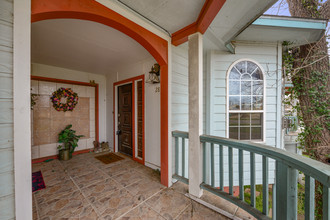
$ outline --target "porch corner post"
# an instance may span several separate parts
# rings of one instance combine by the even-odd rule
[[[202,172],[202,149],[200,141],[200,135],[202,134],[203,126],[203,90],[202,86],[203,78],[203,50],[202,43],[203,45],[202,36],[200,33],[194,33],[188,37],[189,53],[188,52],[189,78],[189,163],[189,192],[190,194],[199,198],[202,194],[202,191],[200,187],[202,180],[203,173]]]

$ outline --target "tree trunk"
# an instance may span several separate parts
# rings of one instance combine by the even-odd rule
[[[329,97],[330,77],[329,58],[326,37],[325,35],[319,42],[305,45],[293,50],[294,54],[293,73],[291,77],[295,92],[297,92],[297,97],[299,101],[300,109],[299,113],[302,117],[304,126],[304,148],[312,158],[330,165],[330,133],[329,128],[330,124],[329,105],[330,101]],[[287,0],[291,15],[296,17],[315,18],[322,18],[329,19],[330,15],[330,0],[327,0],[325,3],[321,3],[317,0]],[[320,183],[316,180],[315,189],[315,218],[320,220],[323,215],[322,210],[322,188]]]
[[[310,133],[305,137],[305,148],[308,153],[317,160],[330,164],[329,158],[330,152],[329,108],[326,108],[329,113],[320,112],[320,104],[322,104],[324,108],[330,104],[329,94],[330,81],[329,72],[329,60],[326,36],[324,36],[319,42],[300,46],[294,56],[295,60],[294,64],[295,72],[292,76],[292,82],[296,90],[299,92],[298,97],[301,109],[301,113],[305,127],[306,128],[316,129],[319,131]],[[315,18],[324,18],[329,19],[330,13],[330,5],[329,0],[322,4],[318,3],[318,0],[287,0],[291,15],[296,17]],[[315,100],[315,96],[311,95],[311,90],[314,93],[320,94],[325,92],[325,96],[320,100]],[[315,73],[316,71],[323,74],[324,81],[316,80]]]

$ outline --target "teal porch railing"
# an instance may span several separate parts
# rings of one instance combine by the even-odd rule
[[[201,135],[200,139],[203,150],[203,181],[200,187],[217,195],[235,204],[249,213],[258,219],[270,219],[268,211],[269,197],[269,179],[269,168],[270,160],[274,161],[275,165],[273,168],[275,173],[273,181],[272,196],[272,219],[297,219],[297,193],[298,171],[304,174],[305,178],[305,200],[304,205],[305,215],[305,219],[314,219],[315,201],[315,180],[319,181],[323,186],[323,219],[330,220],[330,166],[308,158],[276,148],[257,143],[247,142],[206,135]],[[188,158],[186,154],[181,152],[189,151],[185,140],[190,138],[187,132],[174,131],[172,134],[175,144],[175,173],[172,178],[188,183],[186,162]],[[256,207],[256,156],[261,157],[262,168],[261,170],[262,176],[262,213]],[[250,203],[245,202],[244,197],[244,185],[250,185],[251,193]],[[238,177],[239,197],[233,196],[234,180],[234,175]],[[249,157],[249,169],[245,166],[244,157],[246,160],[247,153]],[[244,176],[248,174],[250,179],[249,184],[244,183]],[[224,191],[225,185],[230,189],[228,193]],[[236,172],[234,168],[234,161],[238,167]],[[219,184],[215,184],[216,176]],[[214,154],[217,147],[218,155]],[[216,159],[218,163],[216,171]],[[223,172],[226,167],[227,172]],[[237,157],[234,152],[237,152]]]

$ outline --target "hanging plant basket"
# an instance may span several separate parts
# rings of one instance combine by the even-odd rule
[[[54,108],[58,111],[65,111],[63,112],[69,111],[73,111],[78,102],[78,97],[77,93],[73,92],[70,88],[59,88],[57,91],[53,92],[53,93],[50,99],[51,99]],[[66,99],[66,102],[62,102],[64,101],[61,99]]]

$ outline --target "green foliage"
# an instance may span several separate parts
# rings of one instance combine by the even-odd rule
[[[259,192],[259,194],[260,195],[256,196],[256,207],[261,213],[263,210],[263,194],[262,185],[256,185],[256,192]],[[244,192],[244,200],[249,204],[251,204],[251,193],[249,192]],[[272,190],[269,190],[269,202],[268,206],[270,210],[272,207]],[[244,186],[244,190],[249,189],[250,189],[250,185],[246,185],[248,186]]]
[[[298,214],[304,215],[305,213],[305,185],[303,185],[298,182],[298,202],[297,200],[298,206]]]
[[[70,150],[70,154],[72,154],[73,153],[75,148],[78,146],[78,142],[81,137],[85,137],[82,135],[75,135],[76,131],[71,129],[72,127],[71,123],[70,125],[67,125],[64,130],[62,130],[59,134],[59,138],[58,142],[61,143],[63,143],[63,145],[59,146],[58,149],[61,150],[61,149]]]
[[[290,94],[288,99],[284,100],[284,104],[292,104],[293,113],[296,113],[302,130],[298,135],[298,141],[306,152],[307,152],[315,159],[313,146],[309,146],[307,138],[312,139],[315,144],[319,143],[321,141],[317,138],[321,133],[323,128],[322,121],[325,121],[327,129],[330,129],[330,107],[327,98],[328,94],[327,89],[328,74],[326,73],[315,70],[311,71],[307,79],[304,74],[304,68],[294,70],[293,66],[295,61],[293,53],[294,53],[293,49],[289,48],[290,43],[286,42],[282,44],[286,47],[283,54],[283,66],[284,72],[287,78],[292,81],[294,86],[287,90]],[[314,117],[312,122],[313,126],[306,126],[302,112],[304,110],[308,114],[313,113]],[[308,100],[310,100],[309,106],[303,109],[301,105],[300,102],[293,102],[303,96],[308,96]],[[325,117],[327,120],[319,120]]]
[[[37,96],[40,96],[38,95],[33,93],[32,92],[30,96],[31,98],[30,102],[31,108],[32,111],[35,104],[36,105]]]

